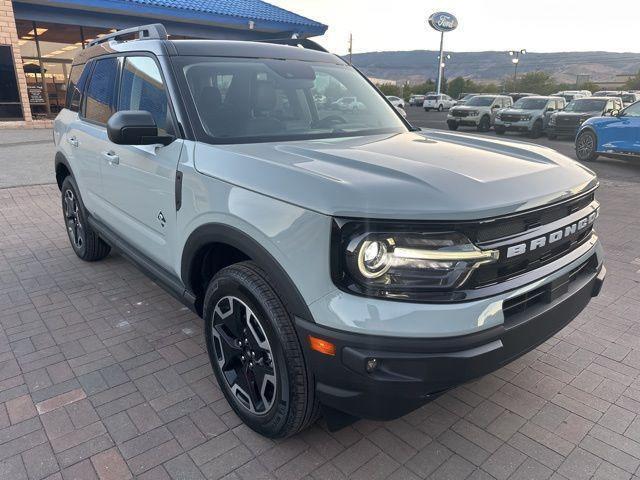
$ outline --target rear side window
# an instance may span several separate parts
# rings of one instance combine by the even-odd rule
[[[166,134],[171,123],[168,117],[169,113],[168,102],[164,84],[158,67],[153,58],[144,56],[138,57],[126,57],[121,79],[121,84],[118,105],[118,110],[143,110],[151,113],[161,134]]]
[[[112,57],[101,59],[96,61],[85,95],[85,99],[84,116],[87,120],[101,124],[106,124],[113,112],[114,95],[117,73],[117,58]]]
[[[86,82],[90,68],[85,68],[84,64],[72,66],[70,74],[66,100],[66,108],[77,113],[80,108],[81,98],[82,92],[86,83]]]

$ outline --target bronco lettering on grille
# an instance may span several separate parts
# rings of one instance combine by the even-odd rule
[[[557,242],[564,238],[571,236],[583,230],[594,223],[599,214],[599,209],[582,219],[563,228],[525,242],[510,246],[507,250],[506,257],[510,258],[524,254]]]

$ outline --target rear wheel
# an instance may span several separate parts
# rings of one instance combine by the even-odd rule
[[[453,131],[457,130],[459,125],[458,124],[457,122],[447,122],[448,128]]]
[[[596,149],[597,147],[597,139],[595,134],[589,130],[585,130],[579,134],[575,142],[575,149],[578,160],[587,162],[590,161],[595,161],[599,156]]]
[[[62,198],[62,208],[67,232],[72,248],[78,257],[85,261],[96,261],[101,260],[109,254],[110,250],[110,246],[102,240],[87,222],[87,213],[81,199],[77,185],[72,176],[67,176],[63,181],[61,190]]]
[[[204,315],[207,348],[213,369],[223,393],[236,413],[250,428],[263,435],[273,438],[281,438],[295,434],[316,420],[320,408],[315,398],[313,380],[307,368],[300,343],[295,332],[291,316],[269,283],[267,274],[252,262],[242,262],[223,269],[215,275],[208,286],[204,302]]]

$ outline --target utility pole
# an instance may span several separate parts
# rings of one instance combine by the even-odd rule
[[[352,33],[350,33],[349,38],[349,65],[353,64],[352,63],[352,59],[353,43]]]

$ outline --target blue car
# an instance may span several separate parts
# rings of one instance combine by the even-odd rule
[[[609,116],[595,117],[586,120],[581,126],[576,137],[575,146],[577,158],[581,161],[594,161],[601,155],[640,157],[640,100],[619,112],[614,110]]]

